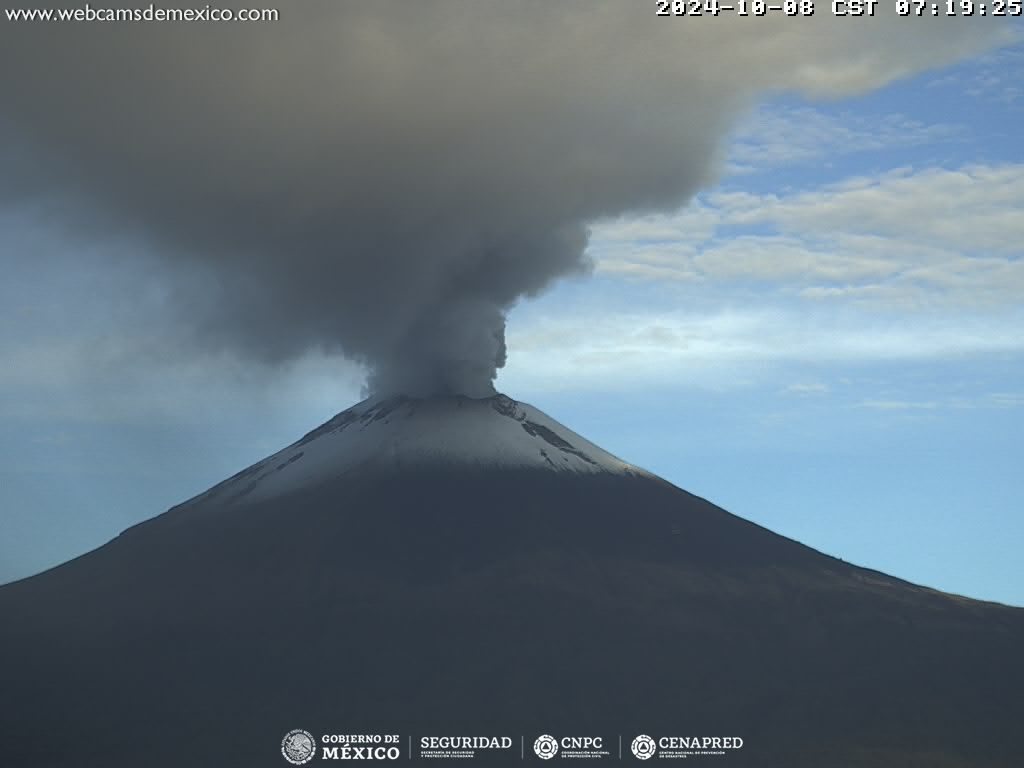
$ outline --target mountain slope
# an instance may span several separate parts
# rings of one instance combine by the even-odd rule
[[[395,733],[413,735],[583,733],[741,736],[746,746],[721,764],[785,766],[1007,766],[1019,764],[1013,733],[1022,716],[1024,611],[947,595],[843,563],[753,525],[601,451],[535,410],[505,399],[392,402],[361,404],[289,448],[183,505],[129,530],[99,550],[38,576],[0,589],[0,721],[11,736],[4,749],[12,765],[286,765],[277,750],[281,737],[295,726],[320,733]],[[469,460],[457,452],[471,440],[479,441]]]

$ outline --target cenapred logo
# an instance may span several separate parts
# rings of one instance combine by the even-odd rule
[[[537,738],[534,744],[534,751],[540,758],[545,760],[553,758],[558,752],[558,744],[556,740],[553,736],[545,734]]]
[[[315,755],[316,749],[315,741],[312,734],[302,729],[293,729],[287,733],[282,741],[281,748],[282,754],[287,761],[294,765],[302,765],[312,760]]]
[[[631,748],[634,756],[641,760],[646,760],[652,757],[656,752],[656,744],[653,738],[644,734],[640,734],[632,741]]]

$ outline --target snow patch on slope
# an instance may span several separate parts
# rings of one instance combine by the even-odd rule
[[[226,501],[273,498],[354,472],[436,466],[440,467],[463,466],[478,468],[534,469],[582,474],[603,473],[646,475],[645,471],[623,461],[576,434],[536,408],[501,395],[480,399],[457,396],[416,399],[403,396],[366,400],[341,413],[290,446],[252,466],[195,498],[194,502],[216,498]]]

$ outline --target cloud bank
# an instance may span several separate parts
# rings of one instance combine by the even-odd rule
[[[141,237],[167,268],[179,322],[193,329],[196,341],[272,362],[295,358],[312,348],[341,352],[371,368],[370,390],[487,395],[505,357],[504,314],[521,297],[535,295],[559,277],[584,270],[589,222],[613,216],[675,209],[715,176],[720,139],[760,94],[793,89],[815,97],[840,97],[975,53],[1000,42],[1007,28],[986,19],[916,19],[905,25],[881,8],[876,18],[658,18],[647,4],[585,0],[432,0],[416,3],[380,1],[283,4],[278,24],[107,24],[7,23],[0,27],[0,69],[13,75],[0,80],[1,204],[40,207],[54,223],[85,239],[129,232]]]

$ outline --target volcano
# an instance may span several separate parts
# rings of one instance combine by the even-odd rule
[[[50,571],[0,588],[0,764],[16,766],[286,766],[280,738],[296,727],[321,734],[399,734],[403,761],[423,736],[512,737],[515,749],[468,761],[488,765],[536,760],[529,746],[539,734],[607,734],[608,759],[618,762],[615,734],[626,744],[620,761],[636,762],[628,744],[636,735],[740,738],[743,747],[700,758],[714,765],[826,766],[1020,766],[1015,734],[1024,718],[1024,610],[943,593],[837,560],[745,521],[595,446],[536,409],[500,395],[483,399],[456,397],[371,399],[345,411],[287,448],[97,549]]]

